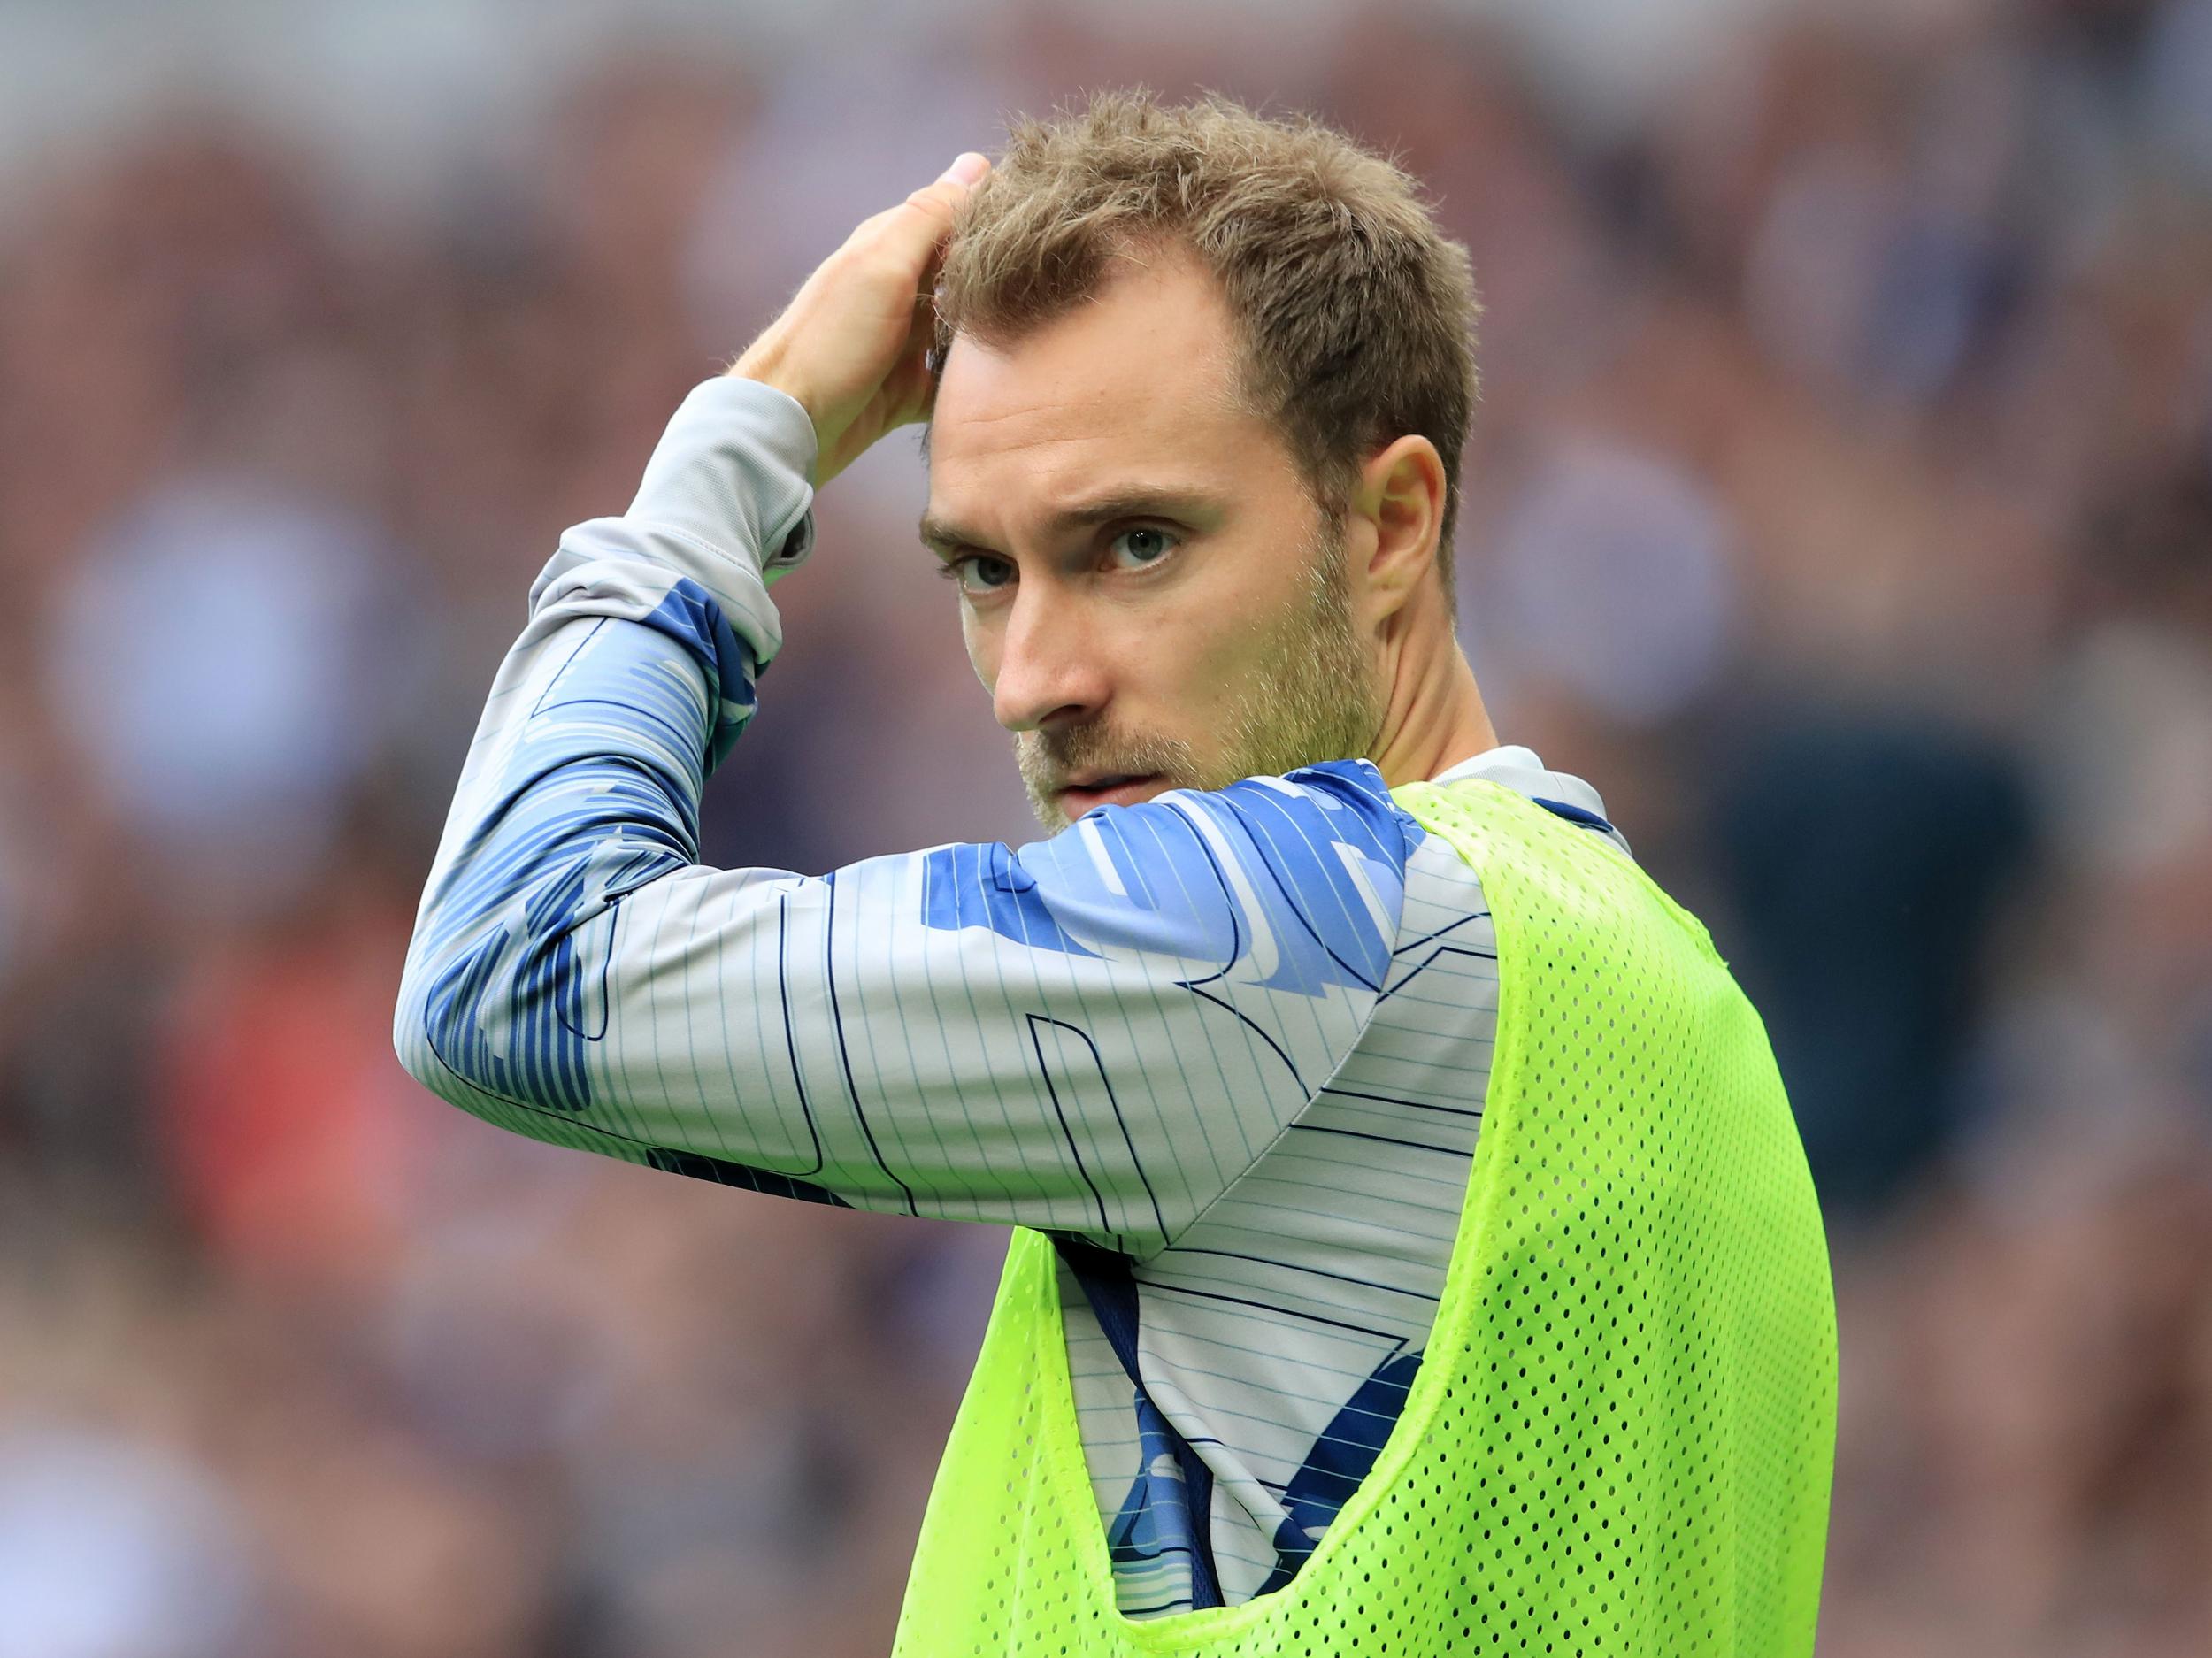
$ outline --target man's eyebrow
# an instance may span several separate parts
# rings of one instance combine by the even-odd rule
[[[1138,485],[1123,487],[1056,511],[1046,520],[1048,533],[1056,534],[1123,518],[1164,517],[1188,520],[1219,517],[1225,510],[1225,502],[1212,493],[1197,489]],[[918,528],[920,541],[926,545],[938,550],[980,544],[980,534],[926,511]]]

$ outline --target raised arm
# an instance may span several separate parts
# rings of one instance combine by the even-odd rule
[[[705,780],[754,713],[756,680],[781,643],[768,584],[808,554],[821,425],[807,404],[767,381],[736,376],[697,388],[673,418],[628,512],[573,527],[531,587],[529,621],[496,674],[426,888],[396,1010],[395,1043],[410,1072],[448,1101],[529,1136],[757,1189],[887,1210],[1069,1229],[1133,1255],[1160,1247],[1245,1170],[1351,1049],[1372,1005],[1398,920],[1408,830],[1371,767],[1351,764],[1098,812],[1049,842],[951,847],[863,862],[820,877],[698,864],[698,805]]]
[[[777,641],[756,545],[805,551],[804,415],[772,388],[726,380],[695,391],[672,425],[630,513],[576,526],[533,587],[531,619],[498,672],[432,871],[405,968],[395,1040],[411,1074],[453,1103],[532,1137],[763,1190],[890,1210],[1068,1229],[1136,1255],[1161,1246],[1244,1171],[1348,1052],[1371,1009],[1401,910],[1405,833],[1376,772],[1356,763],[1095,812],[1060,836],[1026,847],[954,846],[864,861],[819,877],[698,864],[698,806],[706,777],[753,713],[755,677]]]

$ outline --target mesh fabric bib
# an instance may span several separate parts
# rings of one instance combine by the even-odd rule
[[[1838,1361],[1825,1240],[1805,1160],[1762,1024],[1698,924],[1617,850],[1500,785],[1474,780],[1397,789],[1397,802],[1475,868],[1495,920],[1501,982],[1496,1052],[1456,1240],[1425,1355],[1386,1446],[1289,1585],[1241,1604],[1131,1621],[1118,1611],[1102,1525],[1078,1438],[1050,1241],[1037,1231],[1016,1230],[981,1350],[927,1505],[894,1649],[904,1658],[1152,1654],[1608,1654],[1794,1655],[1812,1651],[1832,1463]]]

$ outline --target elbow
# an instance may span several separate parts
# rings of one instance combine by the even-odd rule
[[[403,1070],[422,1086],[448,1101],[468,1108],[473,1094],[492,1074],[481,1045],[463,1040],[457,1025],[463,1013],[452,969],[467,953],[439,952],[420,930],[410,943],[394,1009],[392,1040],[395,1054]]]
[[[573,941],[565,937],[518,944],[495,927],[488,935],[442,956],[411,948],[394,1012],[394,1051],[407,1073],[431,1092],[474,1113],[502,1104],[573,1114],[588,1107],[581,975],[575,971]]]
[[[427,975],[416,951],[411,947],[400,981],[393,1017],[392,1040],[395,1055],[403,1070],[422,1086],[450,1101],[460,1090],[455,1086],[466,1080],[441,1060],[428,1015]]]

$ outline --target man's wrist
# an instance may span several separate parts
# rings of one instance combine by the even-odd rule
[[[626,512],[572,526],[530,590],[530,610],[534,618],[545,605],[572,603],[609,582],[615,591],[638,587],[641,577],[622,572],[625,564],[652,564],[696,584],[716,604],[759,669],[780,649],[781,629],[766,587],[806,558],[812,542],[810,467],[817,455],[815,433],[803,406],[780,388],[727,373],[698,384],[684,399],[648,461],[637,494]],[[666,596],[649,580],[651,599]]]
[[[685,398],[649,460],[640,487],[625,517],[638,522],[677,529],[773,580],[803,560],[811,543],[811,470],[818,454],[816,432],[803,404],[784,389],[750,376],[728,373],[696,386]]]
[[[816,420],[815,404],[798,379],[772,349],[764,349],[757,345],[740,357],[726,372],[727,377],[751,380],[767,385],[792,398],[806,411],[810,421]]]

